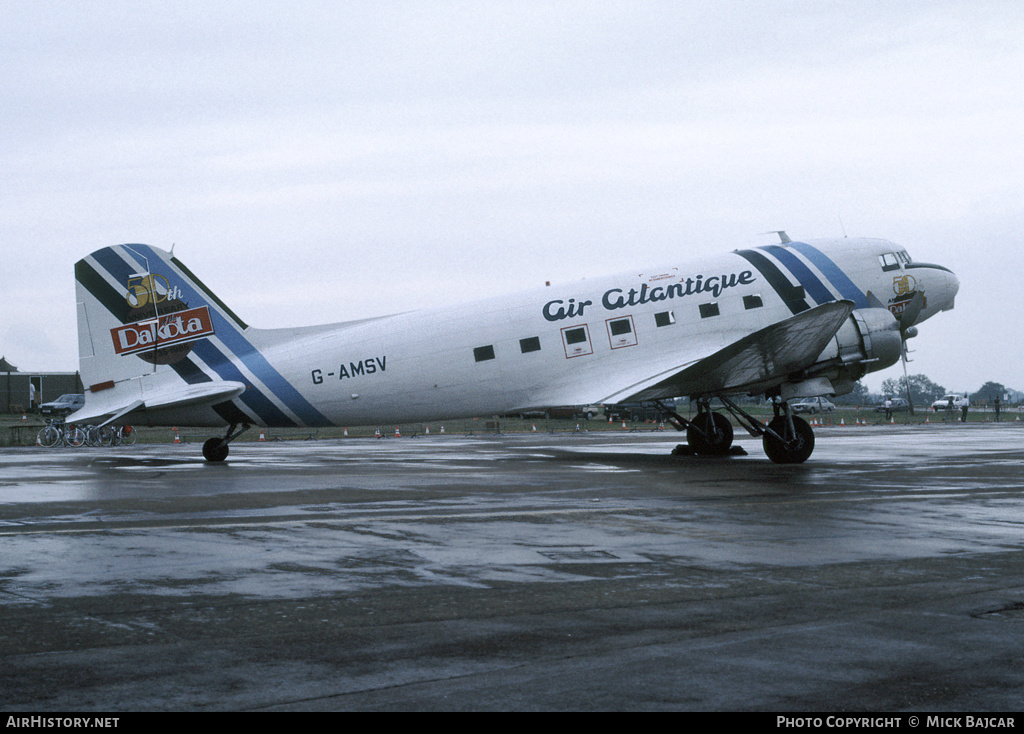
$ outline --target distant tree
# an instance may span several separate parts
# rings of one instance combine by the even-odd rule
[[[869,405],[874,403],[868,389],[862,382],[858,381],[851,392],[845,395],[834,397],[833,402],[838,405],[855,405],[860,406]]]
[[[916,405],[928,406],[935,400],[943,396],[946,392],[945,388],[933,382],[923,374],[909,375],[911,401]],[[882,391],[885,396],[907,398],[907,379],[901,376],[897,379],[890,378],[882,382]]]
[[[996,382],[988,381],[976,392],[968,396],[972,404],[990,403],[998,396],[1001,401],[1009,390],[1003,385]]]

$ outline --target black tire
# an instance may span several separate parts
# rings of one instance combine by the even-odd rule
[[[800,417],[792,416],[793,424],[796,435],[794,441],[788,444],[768,433],[763,434],[763,444],[765,452],[771,461],[782,464],[797,464],[805,462],[813,452],[815,439],[813,431],[807,422]],[[769,425],[770,429],[781,436],[785,436],[786,428],[786,418],[781,416],[772,420]]]
[[[734,434],[730,421],[723,415],[711,412],[706,412],[700,414],[690,422],[687,432],[687,442],[692,451],[699,455],[722,455],[727,453],[732,446]],[[712,420],[715,431],[711,430]]]
[[[37,435],[37,440],[42,447],[50,448],[55,447],[60,441],[62,437],[60,430],[50,424],[39,431]]]
[[[133,445],[136,443],[138,436],[137,432],[132,425],[124,425],[119,432],[120,442],[125,445]]]
[[[69,445],[75,447],[80,447],[86,444],[86,436],[85,431],[78,427],[75,426],[67,430],[66,435],[66,440]]]
[[[223,443],[223,440],[219,438],[211,438],[206,441],[203,446],[203,455],[206,460],[210,462],[223,462],[227,457],[229,453],[229,446]]]

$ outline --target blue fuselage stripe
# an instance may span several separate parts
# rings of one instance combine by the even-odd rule
[[[194,289],[185,280],[178,284],[189,302],[202,303],[210,306],[210,312],[215,322],[216,334],[230,351],[290,409],[304,424],[314,426],[330,426],[330,421],[312,406],[265,358],[244,336],[233,322],[222,316],[216,304],[208,303],[205,295]],[[236,377],[228,377],[226,373],[234,372],[235,368],[225,359],[225,363],[230,369],[222,371],[217,364],[210,364],[224,380],[240,379]],[[139,249],[164,263],[159,254],[146,246],[139,246]],[[283,420],[289,425],[295,423],[282,415]],[[173,269],[173,264],[165,263],[168,267]]]
[[[793,242],[790,246],[809,260],[821,273],[825,275],[841,294],[843,298],[854,302],[857,308],[864,308],[869,306],[868,300],[865,293],[843,272],[839,266],[817,248],[802,242]]]
[[[269,426],[278,427],[282,426],[291,427],[296,423],[286,415],[271,402],[269,398],[256,389],[249,387],[237,399],[246,405]],[[208,339],[197,341],[194,348],[195,354],[212,367],[223,380],[241,382],[248,385],[248,378],[215,346]]]
[[[771,254],[790,270],[804,288],[807,293],[818,305],[836,300],[834,296],[813,272],[795,255],[784,247],[774,245],[762,248]]]
[[[197,291],[185,280],[171,284],[180,288],[184,301],[190,306],[208,305],[217,338],[275,395],[306,425],[327,426],[331,423],[305,399],[252,345],[237,328],[234,323],[223,316],[215,304],[208,303],[205,295]],[[149,258],[148,269],[153,272],[156,262],[172,270],[175,266],[163,260],[159,253],[144,245],[133,245],[124,248],[139,264],[140,270],[133,273],[129,265],[110,248],[94,253],[95,258],[118,282],[127,284],[127,278],[148,268],[144,259]],[[287,417],[266,397],[250,385],[242,397],[242,401],[249,406],[269,425],[294,425],[295,421]],[[200,349],[199,345],[208,340],[197,342],[197,353],[222,379],[239,381],[249,385],[249,380],[231,363],[229,358],[211,344],[212,351]]]

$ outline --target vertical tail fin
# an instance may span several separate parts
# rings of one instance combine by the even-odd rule
[[[86,406],[88,415],[111,414],[139,402],[154,420],[153,414],[172,405],[207,403],[224,422],[282,426],[330,424],[270,362],[253,340],[257,335],[171,253],[147,245],[128,244],[100,249],[75,265],[81,377],[87,391]],[[236,399],[222,397],[236,387]]]
[[[79,261],[75,267],[81,376],[86,388],[115,384],[172,366],[186,359],[198,341],[217,333],[244,331],[248,327],[169,252],[141,244],[126,244],[102,249]]]

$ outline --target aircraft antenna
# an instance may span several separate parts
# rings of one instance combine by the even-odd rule
[[[770,231],[764,232],[761,234],[777,234],[780,238],[781,244],[788,244],[792,242],[791,238],[788,235],[784,230],[772,230]]]

